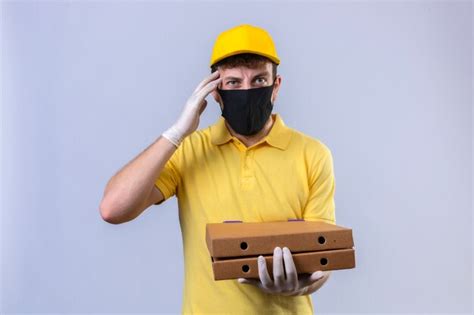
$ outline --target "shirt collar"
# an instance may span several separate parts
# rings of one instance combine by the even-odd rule
[[[285,150],[289,143],[292,134],[290,129],[285,124],[279,113],[272,114],[274,122],[270,131],[267,135],[263,140],[269,144],[280,149]],[[211,132],[211,142],[215,145],[220,145],[226,143],[234,137],[230,133],[225,123],[225,117],[220,116],[218,120],[215,124],[211,125],[210,134]]]

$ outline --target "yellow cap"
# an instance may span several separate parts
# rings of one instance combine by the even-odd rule
[[[261,28],[247,24],[242,24],[225,31],[219,34],[214,44],[210,62],[210,66],[223,59],[230,56],[243,53],[254,53],[268,58],[277,64],[280,64],[280,60],[277,55],[275,46],[272,38],[267,31]]]

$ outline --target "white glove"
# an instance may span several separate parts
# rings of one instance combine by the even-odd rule
[[[195,131],[199,125],[199,118],[201,114],[207,106],[207,102],[205,99],[209,93],[211,93],[218,85],[222,80],[218,71],[215,71],[204,79],[196,88],[193,93],[187,101],[178,120],[168,129],[162,133],[162,136],[167,139],[177,147],[185,137]]]
[[[253,285],[259,288],[265,293],[289,296],[303,295],[308,293],[308,289],[316,282],[323,278],[325,272],[321,271],[317,271],[310,274],[300,274],[299,277],[290,251],[287,247],[283,247],[283,252],[280,247],[275,247],[273,257],[273,274],[274,282],[270,277],[267,269],[265,257],[259,255],[258,260],[259,280],[243,278],[239,278],[238,281],[240,283]],[[283,265],[283,258],[284,260],[284,268]]]

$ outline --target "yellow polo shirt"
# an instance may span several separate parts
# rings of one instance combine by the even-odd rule
[[[258,143],[248,147],[230,134],[222,116],[212,125],[194,132],[185,138],[169,160],[154,184],[163,194],[166,200],[173,195],[177,196],[184,254],[185,278],[182,305],[182,314],[313,314],[313,305],[311,295],[291,297],[266,294],[256,287],[233,280],[214,281],[211,260],[205,241],[206,223],[220,223],[226,220],[240,220],[244,222],[285,221],[290,218],[310,220],[321,220],[335,224],[335,182],[332,156],[328,147],[318,140],[286,126],[278,112],[273,114],[274,123],[268,135]]]

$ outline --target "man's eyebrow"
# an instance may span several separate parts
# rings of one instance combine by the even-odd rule
[[[268,76],[271,74],[267,71],[265,71],[260,73],[259,73],[254,76],[253,78],[255,78],[261,76]],[[224,79],[228,80],[232,80],[241,81],[241,78],[230,76],[229,76]]]

